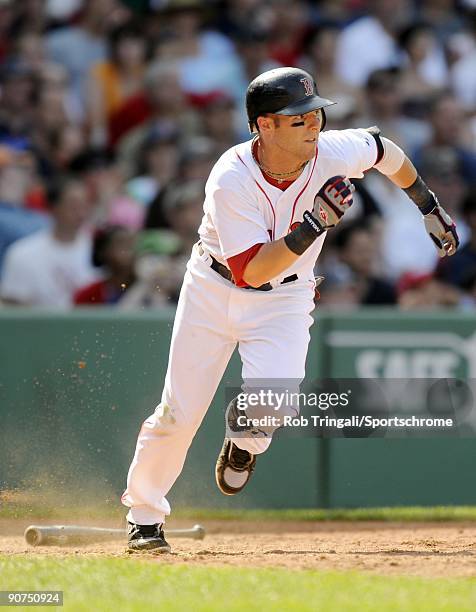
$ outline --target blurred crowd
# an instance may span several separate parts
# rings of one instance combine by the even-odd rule
[[[456,221],[463,246],[455,256],[441,261],[426,233],[419,212],[403,192],[374,170],[356,182],[355,203],[338,229],[331,232],[315,272],[327,278],[320,287],[322,304],[351,309],[362,305],[397,305],[403,309],[441,307],[467,309],[476,308],[476,0],[0,0],[0,297],[3,304],[59,308],[114,304],[123,309],[158,307],[176,302],[185,268],[201,220],[205,181],[215,161],[227,148],[249,138],[244,103],[247,82],[266,69],[286,65],[302,67],[314,74],[321,94],[338,102],[328,109],[327,130],[378,125],[383,134],[397,142],[413,160],[424,180]]]

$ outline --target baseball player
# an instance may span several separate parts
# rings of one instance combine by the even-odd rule
[[[264,72],[249,84],[246,101],[249,126],[255,138],[225,151],[212,170],[205,188],[204,214],[183,282],[173,329],[168,366],[161,401],[151,416],[142,424],[122,501],[128,508],[130,551],[170,552],[162,527],[170,508],[166,496],[182,470],[187,451],[215,393],[236,345],[240,353],[244,384],[253,386],[253,381],[291,380],[300,382],[304,377],[315,285],[313,271],[328,230],[336,226],[352,202],[353,187],[349,178],[359,178],[373,166],[401,188],[421,210],[426,230],[442,257],[455,253],[459,242],[454,224],[401,149],[373,128],[322,132],[326,123],[325,108],[334,103],[319,96],[314,78],[303,70],[285,67]],[[249,429],[246,436],[232,436],[229,427],[216,466],[217,485],[224,494],[235,495],[246,485],[254,469],[257,456],[269,447],[273,431]],[[232,401],[227,412],[231,422],[236,415],[236,404]]]

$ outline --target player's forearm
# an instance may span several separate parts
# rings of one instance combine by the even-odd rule
[[[393,183],[404,190],[408,196],[419,208],[423,214],[428,214],[437,204],[434,194],[430,190],[418,174],[416,169],[413,164],[407,156],[405,155],[403,163],[399,170],[394,174],[388,177]]]
[[[437,203],[433,193],[428,188],[424,182],[418,174],[416,169],[411,161],[395,143],[383,137],[381,140],[384,148],[384,155],[382,160],[374,167],[386,176],[396,185],[405,191],[409,198],[419,207],[423,214],[428,214]]]
[[[299,256],[291,251],[286,244],[283,238],[276,241],[265,243],[247,265],[243,275],[243,280],[249,285],[253,287],[258,287],[281,274],[295,262]]]

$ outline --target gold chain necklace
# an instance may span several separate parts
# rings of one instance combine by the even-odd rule
[[[261,163],[258,158],[256,149],[256,155],[252,147],[253,156],[260,169],[264,171],[268,175],[272,178],[277,179],[279,183],[283,181],[287,178],[289,178],[301,172],[304,168],[309,162],[305,161],[298,169],[290,172],[282,173],[276,173],[270,170]],[[257,147],[260,146],[258,141]]]

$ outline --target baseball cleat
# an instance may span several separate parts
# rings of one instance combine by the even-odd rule
[[[247,451],[239,448],[229,439],[225,438],[223,446],[217,460],[215,472],[217,485],[221,492],[226,495],[233,495],[239,493],[246,485],[250,478],[256,463],[256,457]]]
[[[146,525],[139,525],[128,522],[128,552],[141,552],[143,551],[157,553],[171,553],[171,548],[165,539],[164,533],[162,528],[162,524]]]

